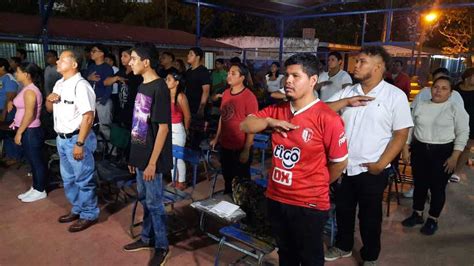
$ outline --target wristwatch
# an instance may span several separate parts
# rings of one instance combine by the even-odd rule
[[[75,146],[82,147],[84,144],[84,142],[77,141],[75,144],[77,145]]]

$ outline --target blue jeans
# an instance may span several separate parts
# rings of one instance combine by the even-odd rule
[[[45,164],[43,160],[42,154],[43,138],[44,140],[43,132],[42,128],[39,127],[35,128],[27,128],[25,132],[23,133],[21,142],[25,157],[30,165],[33,176],[33,188],[39,191],[44,191],[46,183],[46,169]]]
[[[60,158],[60,170],[63,181],[65,194],[72,206],[71,212],[75,214],[79,214],[81,219],[90,220],[94,220],[98,218],[99,214],[99,209],[97,204],[96,185],[94,177],[94,169],[95,169],[93,153],[97,146],[97,140],[94,133],[91,131],[85,141],[85,145],[83,146],[84,158],[80,161],[73,159],[73,149],[77,140],[78,134],[68,139],[63,139],[58,136],[57,139],[57,147]]]
[[[168,245],[166,225],[166,214],[163,202],[163,190],[162,179],[163,173],[156,174],[154,179],[150,181],[144,181],[143,176],[143,171],[136,169],[136,173],[138,196],[139,200],[143,206],[144,213],[143,222],[143,226],[141,236],[141,240],[146,243],[149,244],[154,242],[155,248],[168,250]]]

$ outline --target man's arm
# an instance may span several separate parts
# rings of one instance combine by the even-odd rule
[[[210,89],[210,85],[208,84],[204,85],[202,87],[203,92],[202,93],[199,107],[198,112],[199,114],[203,115],[204,113],[204,109],[207,103],[209,95]]]
[[[326,103],[333,111],[338,112],[345,107],[349,106],[353,107],[364,106],[368,104],[368,102],[373,100],[376,98],[365,96],[353,96],[355,97],[344,98],[337,101],[329,102]]]
[[[155,140],[153,150],[150,159],[146,168],[144,172],[144,180],[147,181],[153,180],[156,172],[156,164],[161,153],[163,149],[166,139],[167,135],[169,132],[168,124],[162,123],[161,124],[160,122],[157,136]]]
[[[393,132],[393,136],[383,153],[377,162],[362,164],[368,168],[369,173],[376,175],[380,174],[384,170],[388,164],[390,164],[401,151],[405,144],[407,140],[409,132],[409,128],[405,128],[403,129],[397,130]]]
[[[269,118],[259,118],[253,115],[248,115],[245,119],[240,125],[240,130],[248,134],[254,134],[260,132],[264,130],[269,126],[268,121]]]
[[[0,121],[4,121],[6,119],[7,109],[7,105],[9,101],[13,101],[16,95],[16,92],[7,92],[6,94],[6,98],[5,103],[3,107],[3,110],[1,114]]]
[[[330,183],[332,183],[338,179],[342,174],[342,173],[346,168],[348,163],[348,159],[346,158],[344,161],[340,162],[330,162],[328,163],[328,167],[330,178]]]
[[[94,111],[90,111],[83,114],[78,136],[77,141],[78,142],[84,143],[85,140],[89,133],[93,123],[94,119]],[[73,154],[73,158],[76,160],[82,160],[84,157],[84,151],[83,153],[84,146],[82,146],[74,145]]]

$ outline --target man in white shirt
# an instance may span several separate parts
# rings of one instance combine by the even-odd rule
[[[346,88],[338,92],[328,101],[331,108],[336,111],[340,111],[345,124],[346,135],[349,146],[349,158],[347,171],[336,193],[336,210],[338,231],[335,246],[327,251],[324,258],[328,261],[332,261],[342,257],[351,257],[354,240],[354,228],[357,205],[359,209],[360,232],[363,244],[360,254],[364,261],[364,265],[375,265],[380,252],[380,237],[381,233],[383,192],[388,182],[388,168],[392,160],[399,154],[407,139],[409,128],[413,126],[409,105],[405,93],[383,80],[387,64],[390,60],[390,57],[383,47],[377,46],[363,47],[356,60],[354,75],[361,83]],[[359,107],[347,107],[350,98],[355,96],[368,96],[372,99]]]
[[[320,99],[325,102],[329,99],[336,93],[341,90],[345,87],[352,84],[352,80],[349,74],[345,71],[341,69],[343,61],[342,55],[338,52],[332,51],[334,52],[329,53],[328,60],[328,72],[323,72],[320,76],[318,82],[320,89]]]
[[[53,112],[54,128],[58,135],[56,139],[57,147],[60,158],[60,170],[63,181],[65,194],[72,206],[71,212],[58,218],[58,222],[63,223],[76,222],[69,227],[69,232],[79,232],[98,222],[99,210],[97,205],[96,186],[94,178],[94,159],[93,154],[97,145],[96,136],[91,130],[94,119],[95,102],[96,98],[94,91],[88,82],[79,74],[81,55],[75,51],[65,50],[61,54],[57,64],[57,70],[64,77],[56,82],[53,91],[46,99],[46,107],[49,112]]]

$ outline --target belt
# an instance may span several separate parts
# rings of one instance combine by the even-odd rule
[[[79,129],[76,130],[71,133],[57,133],[58,136],[62,139],[68,139],[74,136],[75,135],[79,134]]]

